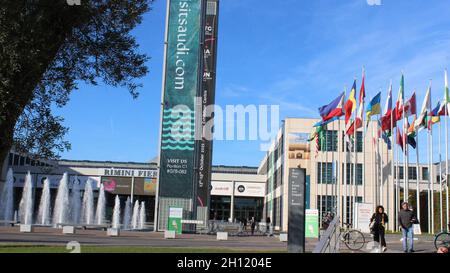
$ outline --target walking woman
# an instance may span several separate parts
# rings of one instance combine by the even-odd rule
[[[380,244],[381,241],[381,251],[384,252],[386,251],[386,246],[385,235],[386,225],[388,222],[388,217],[386,213],[384,211],[384,207],[380,205],[381,206],[377,206],[375,213],[372,216],[370,220],[370,224],[371,230],[374,236],[374,241]]]

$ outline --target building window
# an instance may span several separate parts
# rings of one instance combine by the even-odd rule
[[[317,206],[323,218],[328,212],[336,214],[334,213],[336,213],[337,202],[336,204],[337,199],[336,196],[326,195],[318,195],[317,198]]]
[[[429,178],[429,176],[428,167],[422,167],[422,180],[428,180]]]
[[[363,200],[361,196],[357,196],[356,198],[347,196],[346,198],[346,202],[344,203],[344,207],[346,210],[346,220],[345,218],[346,223],[352,223],[353,215],[353,204],[354,204],[353,200],[355,200],[357,204],[358,203],[362,203]],[[344,201],[344,197],[342,197],[343,202]]]
[[[398,168],[395,172],[395,178],[397,178],[397,173],[398,171],[398,175],[399,179],[404,179],[404,171],[403,166],[399,166],[396,168]]]
[[[11,166],[13,165],[13,160],[14,154],[13,153],[9,153],[8,161],[8,165]]]
[[[350,145],[346,140],[345,135],[345,131],[343,132],[342,143],[342,151],[345,151],[345,148],[347,152],[354,152],[354,145],[351,145],[352,147],[351,151],[350,149]],[[363,133],[358,131],[356,135],[357,141],[357,152],[362,152],[363,144]],[[350,138],[351,143],[354,143],[353,136]]]
[[[338,137],[338,131],[332,130],[327,130],[325,131],[324,132],[323,141],[320,146],[319,149],[321,151],[332,151],[337,152],[338,140],[337,135]]]
[[[408,167],[408,179],[416,180],[417,178],[417,176],[416,167]]]
[[[347,173],[342,172],[342,177],[343,177],[342,181],[346,180],[347,186],[348,185],[350,185],[354,183],[354,164],[352,163],[347,163],[346,168],[346,172]],[[363,165],[361,164],[356,164],[356,183],[357,185],[361,185],[363,184],[362,173],[362,169]],[[346,173],[346,179],[344,177]],[[342,166],[344,167],[344,163]]]
[[[333,184],[333,164],[331,163],[318,162],[317,164],[317,168],[318,184]]]
[[[16,154],[14,154],[13,160],[13,164],[14,166],[18,166],[19,164],[19,156]]]

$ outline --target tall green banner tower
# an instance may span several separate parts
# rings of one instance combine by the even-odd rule
[[[197,192],[198,162],[200,150],[198,138],[201,139],[202,123],[202,108],[201,97],[197,98],[202,88],[203,68],[203,41],[204,37],[203,30],[205,22],[206,0],[167,0],[167,8],[164,67],[161,115],[160,144],[158,186],[155,207],[155,230],[166,230],[170,207],[178,207],[183,208],[183,219],[196,219],[197,209]]]

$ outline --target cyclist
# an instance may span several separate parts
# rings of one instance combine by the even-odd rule
[[[376,207],[376,209],[370,220],[371,228],[372,233],[373,231],[374,241],[377,242],[379,245],[381,241],[381,251],[384,252],[386,251],[385,229],[388,222],[388,217],[387,215],[384,211],[384,207],[380,205]]]

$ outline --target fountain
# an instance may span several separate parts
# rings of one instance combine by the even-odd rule
[[[143,200],[141,203],[139,215],[139,229],[144,229],[144,227],[146,220],[146,216],[145,203]]]
[[[93,191],[91,181],[89,178],[86,183],[83,197],[83,201],[81,215],[82,219],[81,221],[86,224],[93,224],[94,220],[94,202]]]
[[[33,212],[33,194],[32,181],[30,172],[28,172],[25,179],[25,184],[22,192],[22,196],[19,207],[19,211],[20,223],[26,225],[30,225],[32,224]]]
[[[80,221],[81,205],[81,201],[80,184],[77,176],[75,176],[72,188],[70,199],[71,216],[71,220],[73,224],[78,224]]]
[[[37,223],[41,225],[49,225],[51,224],[50,199],[50,182],[48,178],[47,177],[44,181],[42,193],[39,207]]]
[[[53,218],[53,223],[56,228],[60,223],[66,223],[68,219],[69,199],[68,178],[68,174],[64,173],[62,178],[60,181],[59,185],[55,202]]]
[[[13,185],[14,181],[13,172],[11,168],[10,167],[7,173],[6,181],[3,188],[1,197],[0,202],[0,219],[9,221],[13,221],[13,208],[14,204],[13,199]]]
[[[115,201],[115,205],[113,210],[112,227],[112,228],[117,229],[121,228],[120,227],[120,200],[118,195],[116,195]]]
[[[96,212],[96,216],[95,221],[97,225],[101,225],[105,223],[105,210],[106,202],[105,197],[104,186],[105,185],[101,184],[98,198]]]
[[[130,197],[127,197],[126,204],[125,203],[125,208],[123,220],[123,229],[128,230],[126,229],[130,229],[131,215],[131,202]]]
[[[132,219],[132,229],[136,229],[138,228],[139,216],[139,202],[140,201],[136,200],[134,205]]]

